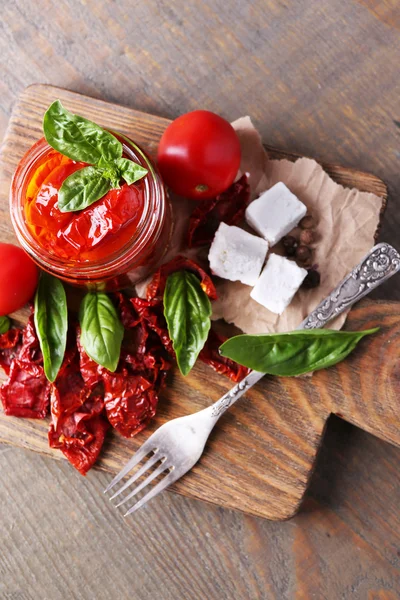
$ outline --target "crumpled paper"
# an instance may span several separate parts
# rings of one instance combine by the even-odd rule
[[[304,158],[291,162],[287,160],[270,160],[263,147],[261,139],[249,117],[243,117],[232,123],[239,136],[242,152],[240,172],[247,172],[249,176],[252,200],[279,181],[283,181],[287,186],[305,205],[316,221],[316,236],[313,262],[321,273],[321,285],[312,290],[300,289],[282,315],[275,315],[250,297],[251,287],[240,283],[215,278],[218,298],[213,304],[213,319],[222,319],[237,326],[245,333],[268,333],[295,330],[302,321],[337,285],[374,245],[374,238],[379,222],[383,199],[374,194],[344,187],[334,182],[315,160]],[[172,243],[163,263],[180,253],[205,263],[209,249],[186,249],[185,244],[189,218],[195,204],[187,200],[172,197],[175,225]],[[345,313],[330,323],[330,327],[339,329],[347,318]],[[137,286],[137,293],[143,297],[148,281]],[[271,251],[281,253],[279,243]],[[242,227],[252,231],[244,222]]]

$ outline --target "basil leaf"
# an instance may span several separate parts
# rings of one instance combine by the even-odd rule
[[[168,277],[164,294],[164,313],[180,371],[183,375],[187,375],[195,364],[197,358],[207,339],[211,323],[211,304],[208,297],[201,287],[200,282],[196,275],[188,271],[183,270],[173,273]]]
[[[6,333],[10,328],[11,323],[9,317],[7,316],[1,316],[0,319],[0,335]]]
[[[128,185],[132,184],[146,176],[148,172],[148,170],[140,165],[125,158],[120,158],[115,161],[120,177],[124,179]]]
[[[105,293],[88,293],[83,299],[81,304],[79,317],[81,328],[81,342],[84,349],[90,358],[113,373],[116,369],[119,361],[121,345],[124,333],[124,329],[116,310],[110,298]]]
[[[110,180],[110,184],[112,189],[119,189],[120,187],[119,183],[121,178],[117,167],[115,162],[111,163],[100,161],[97,166],[102,168],[102,177]]]
[[[64,155],[76,161],[82,161],[91,164],[97,164],[101,157],[109,161],[112,161],[121,157],[123,151],[122,144],[112,135],[93,122],[70,112],[65,109],[58,99],[49,107],[44,116],[43,124],[44,134],[48,144]]]
[[[339,331],[326,329],[314,330],[302,330],[281,334],[251,335],[240,335],[227,340],[220,348],[221,355],[231,359],[249,368],[261,372],[281,376],[294,376],[329,367],[343,360],[356,346],[361,339],[376,332],[378,328],[355,332]]]
[[[66,295],[62,281],[43,272],[40,277],[39,284],[36,293],[34,303],[34,322],[41,349],[43,356],[45,374],[48,380],[52,382],[56,379],[59,370],[62,364],[65,352],[68,326],[68,319]]]
[[[62,212],[69,212],[81,210],[89,206],[104,196],[112,187],[110,179],[103,176],[103,170],[90,166],[78,170],[73,173],[64,180],[58,194],[58,209]]]

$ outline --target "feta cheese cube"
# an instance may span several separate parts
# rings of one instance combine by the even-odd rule
[[[250,294],[253,299],[275,314],[282,314],[293,298],[307,274],[306,270],[297,266],[295,262],[275,254],[271,254],[261,275]]]
[[[225,279],[233,281],[240,281],[247,285],[253,286],[256,282],[263,266],[268,249],[268,243],[263,239],[257,236],[251,234],[235,226],[229,226],[221,222],[213,240],[208,256],[211,270],[217,275]]]
[[[269,242],[270,246],[274,245],[283,237],[294,228],[307,212],[307,208],[286,186],[283,182],[279,182],[271,188],[263,193],[259,198],[250,203],[246,210],[245,216],[249,225]]]

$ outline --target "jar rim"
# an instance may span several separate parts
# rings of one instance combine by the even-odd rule
[[[53,149],[43,137],[33,144],[24,155],[18,165],[12,179],[10,191],[10,210],[12,222],[19,241],[23,247],[38,263],[43,268],[64,277],[68,268],[68,277],[76,279],[93,279],[107,277],[107,274],[124,267],[127,263],[135,269],[135,259],[140,259],[144,250],[150,239],[157,240],[161,234],[166,214],[166,199],[165,188],[155,167],[142,149],[130,139],[121,133],[109,130],[122,144],[124,153],[131,159],[148,169],[148,173],[143,180],[144,184],[144,207],[134,235],[126,244],[108,256],[99,260],[92,260],[79,263],[72,259],[61,258],[48,252],[37,241],[29,230],[25,221],[24,212],[25,194],[29,175],[32,174],[39,160]]]

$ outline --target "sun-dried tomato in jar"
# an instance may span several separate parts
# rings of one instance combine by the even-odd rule
[[[155,167],[148,156],[127,137],[113,133],[123,145],[123,156],[147,168],[148,174],[142,179],[132,184],[123,183],[119,189],[112,189],[97,201],[79,212],[61,212],[57,207],[58,192],[64,180],[76,171],[88,166],[84,163],[74,161],[51,148],[43,137],[25,154],[16,171],[12,183],[10,198],[12,220],[19,242],[41,268],[71,284],[109,291],[122,288],[135,283],[153,271],[161,260],[168,246],[171,232],[171,209],[164,185]]]

